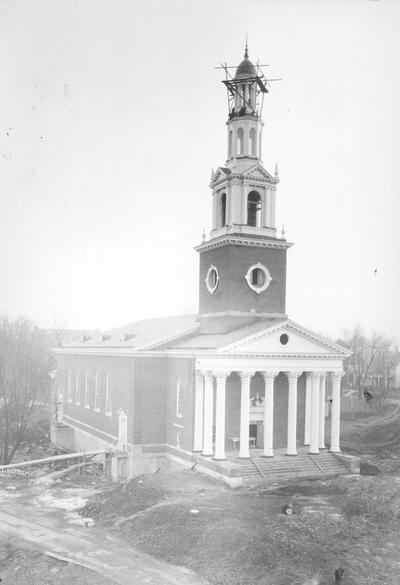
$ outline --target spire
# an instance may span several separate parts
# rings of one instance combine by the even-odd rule
[[[247,31],[246,34],[246,40],[245,49],[244,58],[247,59],[249,58],[248,51],[248,42]]]

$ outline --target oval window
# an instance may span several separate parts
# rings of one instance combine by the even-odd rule
[[[219,280],[219,274],[217,268],[213,265],[211,265],[208,270],[205,280],[207,289],[210,294],[214,293],[218,286]]]
[[[250,267],[245,277],[249,287],[258,294],[262,292],[267,289],[272,279],[271,275],[266,267],[260,263],[258,263]]]
[[[289,336],[285,333],[281,335],[279,339],[281,344],[284,345],[286,345],[287,344],[289,340]]]

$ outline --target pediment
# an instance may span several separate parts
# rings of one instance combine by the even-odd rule
[[[286,321],[280,324],[260,331],[224,347],[220,348],[219,352],[225,354],[265,355],[282,356],[300,356],[305,357],[309,356],[332,357],[339,357],[343,359],[349,356],[350,352],[344,348],[328,341],[301,326],[290,321]]]
[[[243,173],[243,176],[248,179],[259,181],[265,181],[269,183],[276,183],[279,181],[274,177],[259,164],[256,165],[251,167]]]
[[[214,173],[213,173],[210,185],[212,187],[218,183],[224,180],[231,174],[230,170],[224,167],[218,167]]]

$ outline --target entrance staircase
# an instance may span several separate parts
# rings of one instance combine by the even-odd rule
[[[346,474],[348,472],[344,464],[332,453],[326,451],[322,451],[316,455],[311,455],[307,453],[300,453],[296,456],[279,455],[272,458],[267,458],[260,456],[254,456],[246,460],[240,460],[240,462],[235,470],[235,475],[242,477],[245,482],[265,480],[276,480],[289,479],[295,477],[320,477]]]

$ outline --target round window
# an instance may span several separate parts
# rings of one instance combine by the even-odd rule
[[[245,277],[248,285],[252,290],[259,294],[260,293],[267,289],[272,279],[270,274],[268,270],[265,266],[260,263],[258,263],[250,267]]]
[[[289,340],[289,336],[285,333],[281,335],[279,339],[280,339],[280,343],[283,345],[285,345],[287,344]]]
[[[208,270],[205,280],[206,286],[210,294],[214,293],[218,286],[219,280],[220,279],[219,274],[217,268],[213,265],[211,265]]]

